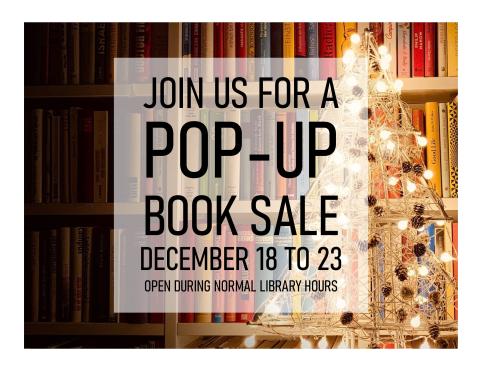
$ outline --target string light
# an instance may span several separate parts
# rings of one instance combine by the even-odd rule
[[[423,176],[424,178],[428,180],[432,179],[434,174],[433,173],[431,170],[428,169],[424,171]]]
[[[423,265],[422,265],[418,267],[418,274],[423,277],[427,276],[429,272],[429,270],[427,266]]]
[[[356,59],[355,53],[350,49],[349,49],[345,51],[342,59],[344,64],[347,66],[349,66],[353,65]]]
[[[420,346],[420,349],[429,349],[431,348],[426,338],[424,338],[424,340]]]
[[[386,92],[388,88],[386,82],[382,80],[378,80],[375,85],[375,90],[376,88],[377,92],[382,93]]]
[[[351,43],[355,44],[359,44],[361,40],[361,38],[359,34],[357,33],[353,33],[350,37]]]
[[[395,143],[393,141],[389,140],[386,145],[387,150],[392,151],[395,149]]]
[[[392,176],[388,178],[388,183],[390,186],[394,186],[398,183],[399,179],[399,178]]]
[[[301,342],[301,348],[305,349],[309,349],[312,348],[312,344],[311,341],[308,340],[303,337],[300,338]]]
[[[454,260],[450,253],[448,252],[443,252],[440,256],[440,260],[445,263],[452,262],[450,261]]]
[[[325,335],[318,343],[317,346],[317,348],[322,349],[327,349],[328,347],[328,343]]]
[[[408,180],[407,181],[407,191],[411,193],[415,192],[417,188],[416,184]]]
[[[386,140],[389,139],[392,133],[388,130],[384,129],[382,129],[379,134],[379,135],[382,140]]]
[[[408,220],[401,220],[397,223],[398,229],[402,230],[406,230],[408,227]]]
[[[418,145],[422,147],[423,147],[427,146],[428,142],[427,138],[422,136],[416,136],[416,140]]]
[[[394,87],[396,91],[400,93],[402,89],[404,84],[402,80],[398,79],[394,82]]]
[[[416,328],[418,328],[420,326],[421,322],[420,316],[419,315],[415,315],[417,316],[412,317],[410,321],[410,323],[411,327]]]
[[[255,346],[256,342],[256,336],[254,335],[248,336],[250,337],[245,338],[244,343],[245,347],[249,348],[253,348]]]
[[[388,52],[388,50],[386,46],[384,45],[382,45],[378,47],[378,51],[381,56],[383,56],[387,54]]]

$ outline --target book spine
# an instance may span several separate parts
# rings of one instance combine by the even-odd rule
[[[69,163],[69,173],[70,177],[69,181],[70,189],[70,199],[72,203],[78,202],[78,163],[79,159],[78,152],[78,131],[79,109],[72,106],[69,111]]]
[[[105,83],[106,70],[105,66],[106,62],[106,23],[96,23],[95,26],[95,84],[101,84]]]
[[[255,58],[256,54],[255,45],[255,23],[249,22],[246,27],[247,33],[247,77],[249,81],[255,80]]]
[[[52,129],[51,133],[52,137],[51,142],[51,202],[60,202],[60,152],[61,130],[61,117],[54,114],[52,122]]]
[[[49,299],[49,255],[49,236],[48,231],[42,231],[40,237],[39,264],[39,321],[45,322],[49,320],[49,314],[50,316],[49,307],[50,302]]]
[[[307,55],[307,36],[306,23],[302,22],[295,22],[294,25],[294,53],[295,57],[306,57]]]
[[[152,35],[151,50],[151,56],[154,58],[168,58],[168,23],[152,23],[151,28]]]
[[[189,141],[189,145],[192,150],[188,151],[186,160],[188,169],[198,169],[200,165],[200,135],[198,130],[194,130],[190,135]],[[182,182],[182,195],[188,199],[186,200],[191,200],[198,194],[199,190],[199,179],[197,178],[183,177]],[[199,117],[200,113],[198,109],[183,109],[183,122],[195,121],[199,121]]]
[[[276,131],[275,112],[272,110],[264,110],[264,153],[269,155],[270,161],[264,163],[264,194],[268,196],[271,199],[275,199],[276,195],[276,186],[275,182],[276,176],[275,160],[276,155],[275,150],[275,139]],[[247,159],[248,161],[248,154]]]
[[[54,113],[50,109],[46,114],[46,120],[44,124],[43,143],[42,147],[43,149],[43,183],[42,188],[43,192],[42,197],[43,202],[51,202],[51,195],[52,187],[51,189],[52,173],[52,132]]]
[[[70,294],[71,290],[70,282],[71,278],[70,274],[71,266],[70,262],[71,252],[70,227],[62,227],[59,231],[59,241],[60,267],[58,267],[60,276],[60,305],[59,316],[61,321],[70,321],[70,310],[71,312],[70,304],[71,298]]]
[[[252,110],[251,115],[251,122],[252,132],[251,134],[252,154],[264,154],[264,139],[263,135],[264,129],[264,119],[263,110]],[[264,163],[256,161],[258,162],[251,164],[251,197],[258,195],[262,195],[264,191]]]
[[[109,261],[108,263],[109,273],[108,300],[109,298],[108,309],[108,319],[113,322],[116,318],[115,309],[115,243],[120,244],[120,235],[119,230],[115,229],[110,229],[109,242],[109,248],[108,257]]]
[[[236,322],[236,314],[237,302],[238,298],[237,295],[225,295],[225,307],[224,322]],[[233,235],[230,229],[227,226],[225,233],[225,246],[230,248],[231,247],[236,249],[237,245],[237,236]],[[227,270],[225,273],[225,280],[237,280],[237,272],[234,270]]]
[[[437,69],[438,73],[437,73],[439,77],[447,77],[447,23],[443,22],[437,23]]]
[[[140,202],[140,196],[141,158],[140,152],[141,140],[141,114],[137,113],[133,113],[129,115],[128,135],[127,133],[125,138],[130,138],[130,147],[128,155],[124,157],[126,161],[125,168],[125,182],[126,186],[125,193],[120,199],[122,199],[126,202]]]
[[[133,23],[131,29],[132,34],[130,38],[131,44],[131,49],[130,53],[133,58],[137,58],[134,62],[134,67],[135,81],[140,82],[145,82],[149,72],[147,60],[151,55],[151,23]]]
[[[180,294],[179,299],[180,310],[179,321],[183,323],[190,323],[194,322],[195,312],[195,299],[196,293],[192,292],[185,292]],[[187,230],[187,232],[180,237],[181,246],[195,246],[195,236],[192,230]],[[181,279],[185,281],[189,280],[193,280],[195,274],[193,270],[184,270],[180,272]],[[191,250],[188,251],[186,256],[191,257]]]
[[[425,77],[435,77],[436,57],[436,23],[429,22],[425,24],[424,28],[425,34],[425,41],[424,45],[425,51]]]
[[[224,28],[222,23],[216,22],[214,25],[214,59],[215,57],[214,64],[214,76],[222,80],[224,77],[224,68],[223,61],[219,58],[224,58]]]
[[[55,229],[50,229],[48,237],[48,262],[49,290],[49,320],[53,322],[57,321],[57,257],[58,243],[57,230]]]
[[[413,77],[424,77],[425,73],[425,65],[424,60],[425,56],[424,47],[424,23],[412,23],[412,44],[411,42],[412,50],[412,59]]]
[[[31,152],[32,156],[32,180],[33,184],[32,195],[32,201],[35,203],[42,203],[42,180],[43,174],[42,170],[43,164],[43,118],[44,116],[43,109],[36,109],[33,111],[32,134],[32,148]]]
[[[185,58],[190,58],[191,56],[191,50],[192,46],[191,37],[191,29],[192,23],[184,22],[182,24],[182,57]]]
[[[379,46],[384,44],[384,34],[383,23],[379,22],[370,22],[369,24],[369,28],[372,33],[373,36],[376,41],[377,45]]]
[[[343,57],[344,52],[351,47],[351,43],[350,38],[351,35],[356,32],[357,26],[355,22],[340,22],[336,24],[336,54],[337,58]]]
[[[277,150],[276,161],[277,164],[279,160],[283,161],[284,168],[286,164],[286,154],[285,156],[287,145],[287,112],[276,112],[276,138],[279,138],[280,134],[281,127],[278,123],[283,123],[283,127],[282,131],[283,139],[282,143],[283,147],[283,151]],[[276,198],[281,199],[287,192],[287,179],[279,174],[277,172],[276,179]],[[276,144],[279,144],[278,139]]]
[[[287,112],[287,121],[286,125],[287,127],[286,131],[287,135],[286,140],[287,145],[284,147],[284,151],[286,151],[287,162],[288,166],[285,170],[293,170],[296,166],[296,156],[297,152],[296,139],[297,132],[296,131],[296,121],[295,112]],[[297,193],[297,178],[287,178],[287,194],[290,199],[296,199]]]
[[[91,319],[91,309],[92,307],[91,303],[92,295],[92,250],[93,244],[92,237],[93,227],[85,227],[84,231],[82,251],[82,295],[81,314],[82,322],[89,322]]]
[[[213,82],[213,61],[209,59],[214,58],[214,27],[213,23],[210,22],[206,23],[201,23],[201,57],[209,60],[202,61],[203,65],[202,74],[206,82]]]
[[[210,169],[207,169],[206,173],[201,177],[199,179],[199,194],[204,195],[208,195],[209,193],[209,185]],[[200,109],[199,116],[199,121],[203,124],[204,124],[208,133],[209,119],[209,110],[207,109]],[[163,147],[157,147],[160,148],[165,148]]]
[[[242,265],[237,273],[237,282],[246,281],[254,282],[255,278],[255,238],[250,225],[241,225],[238,229],[237,245],[240,247],[244,247],[247,251],[248,256],[247,265],[247,269]],[[237,294],[237,311],[236,322],[247,322],[252,321],[255,309],[254,306],[254,301],[255,297],[252,291],[242,292]]]
[[[78,196],[80,202],[93,202],[93,187],[92,185],[94,181],[93,174],[94,158],[93,117],[93,113],[89,110],[82,110],[81,115],[81,120],[79,130],[79,149],[80,147],[83,153],[79,156],[78,169]]]
[[[420,132],[422,136],[426,136],[425,122],[424,117],[424,111],[420,109],[413,109],[412,112],[412,124],[416,131]],[[425,148],[422,152],[422,159],[425,164],[426,160],[426,150]]]
[[[451,320],[455,318],[454,292],[452,285],[446,282],[445,288],[446,314],[446,319]],[[444,252],[449,253],[451,257],[455,256],[453,249],[453,244],[452,240],[453,230],[451,221],[447,221],[445,224],[443,233],[444,237]],[[454,261],[444,263],[446,272],[453,278],[453,267]]]
[[[80,27],[79,23],[70,23],[67,28],[68,34],[67,46],[68,48],[67,58],[68,68],[68,80],[70,84],[75,85],[80,84]]]
[[[236,51],[235,42],[235,23],[224,23],[224,57],[226,58],[224,61],[225,77],[229,77],[231,81],[234,76],[235,78],[235,55]]]
[[[106,53],[106,82],[110,84],[114,84],[114,68],[115,58],[119,57],[119,23],[109,23],[107,29],[108,30],[107,35],[107,41],[108,41]]]
[[[194,81],[198,81],[201,72],[200,69],[200,64],[199,59],[201,56],[201,23],[191,23],[191,59],[192,57],[191,66],[191,75]]]
[[[66,23],[51,23],[49,27],[49,49],[48,69],[49,67],[48,76],[48,84],[68,84],[68,73],[67,50],[67,27]]]
[[[440,149],[441,171],[442,197],[446,198],[450,197],[449,166],[449,156],[448,126],[447,103],[439,103],[439,119]]]
[[[255,294],[255,311],[258,313],[263,313],[267,304],[269,297],[268,293],[260,290],[261,282],[265,283],[267,281],[273,279],[273,271],[265,268],[261,269],[260,263],[260,259],[255,259],[255,285],[256,289]],[[268,235],[264,236],[256,236],[255,239],[256,249],[263,247],[265,251],[265,249],[269,247],[273,246],[273,234],[269,233]]]
[[[61,188],[60,199],[62,203],[67,203],[71,202],[70,189],[70,134],[69,111],[68,109],[64,109],[60,118],[61,122],[60,137],[60,166],[61,164],[60,173],[60,184]]]
[[[448,133],[449,164],[449,176],[450,192],[450,196],[456,198],[458,197],[458,115],[457,111],[458,107],[456,100],[447,104],[448,122],[447,121]]]
[[[437,102],[427,102],[425,105],[425,116],[426,136],[428,141],[427,152],[427,168],[433,172],[433,177],[431,181],[433,187],[437,194],[441,197],[442,193],[441,180],[441,170],[439,126],[439,107]]]
[[[294,62],[295,52],[295,24],[292,22],[284,22],[283,25],[283,66],[284,76],[288,78],[293,78],[295,74],[295,66]]]
[[[91,84],[95,83],[95,25],[92,23],[80,23],[80,51],[81,49],[80,58],[80,84]]]
[[[307,33],[307,41],[306,39],[307,47],[307,57],[309,58],[307,62],[308,66],[308,75],[309,79],[315,81],[319,79],[319,64],[318,57],[319,53],[318,48],[318,24],[314,22],[309,22],[311,23],[307,23],[306,29]]]
[[[235,55],[237,59],[236,70],[236,76],[247,77],[247,28],[247,24],[243,22],[236,22],[235,25]]]
[[[336,58],[337,54],[336,47],[336,23],[319,23],[318,27],[319,55],[320,58]],[[334,60],[329,61],[321,60],[320,63],[320,79],[323,80],[329,77],[336,78],[336,65]]]
[[[410,29],[411,31],[410,23],[397,23],[397,36],[398,34],[397,43],[397,57],[398,73],[398,77],[411,77],[411,56],[410,52],[411,48],[411,40]]]
[[[194,298],[195,302],[195,323],[210,323],[212,318],[212,296],[211,291],[209,292],[204,291],[196,294]],[[196,280],[205,281],[212,280],[212,271],[208,269],[200,268],[196,268],[194,275]],[[213,237],[212,233],[203,236],[197,235],[196,238],[196,246],[212,246],[213,241]]]
[[[261,23],[255,23],[255,57],[259,59],[256,64],[256,77],[267,76],[271,76],[271,68],[270,61],[267,59],[271,57],[271,37],[270,24],[265,22]]]
[[[107,230],[100,228],[95,228],[93,231],[93,240],[95,245],[95,249],[92,253],[92,279],[94,283],[91,289],[92,320],[100,322],[105,322],[108,320],[108,316],[109,292],[108,294],[109,280],[108,253],[109,250]]]
[[[250,189],[251,183],[251,175],[249,155],[251,152],[252,139],[251,136],[251,112],[248,110],[242,110],[241,113],[242,141],[242,150],[240,153],[240,167],[241,165],[240,173],[242,174],[241,178],[240,191],[240,200],[250,200],[251,193]]]
[[[81,322],[82,318],[82,302],[83,280],[82,275],[84,242],[86,230],[82,227],[73,227],[72,248],[72,314],[71,318],[72,322]]]
[[[283,23],[277,22],[272,22],[271,24],[270,22],[271,36],[271,58],[283,58]]]
[[[449,22],[447,25],[447,75],[455,77],[458,76],[458,23],[453,23]]]
[[[30,237],[30,264],[31,274],[30,278],[31,292],[31,299],[30,297],[31,302],[30,315],[32,321],[35,322],[39,321],[40,289],[40,248],[41,250],[40,241],[40,231],[32,231]]]
[[[215,161],[214,157],[215,145],[214,146],[215,140],[215,122],[219,122],[225,120],[225,112],[222,110],[218,111],[210,111],[209,116],[209,131],[210,135],[209,156],[209,169],[213,169],[209,173],[209,184],[208,186],[210,197],[215,198],[223,195],[223,178],[215,178]],[[224,163],[226,162],[222,159],[221,167],[221,171],[222,177],[224,177],[225,171]]]
[[[231,196],[238,196],[240,191],[240,160],[241,162],[240,154],[233,156],[228,156],[225,161],[225,189],[224,196],[228,198]],[[224,140],[224,148],[235,148],[235,132],[232,130],[226,130]],[[240,122],[240,116],[241,118],[240,110],[227,110],[225,116],[226,121],[234,122],[236,123]]]
[[[108,188],[107,183],[108,155],[108,111],[94,111],[94,127],[93,138],[94,160],[93,162],[94,166],[94,183],[93,202],[107,202],[107,192]]]
[[[212,323],[223,323],[224,321],[225,304],[226,294],[222,292],[213,290],[212,295]],[[216,246],[223,249],[226,245],[225,246],[226,230],[226,226],[222,225],[220,234],[214,234],[214,246]],[[215,285],[215,282],[219,282],[225,280],[225,269],[220,269],[212,272],[212,285]]]
[[[309,146],[303,145],[301,150],[302,152],[302,170],[300,174],[296,179],[297,184],[296,189],[296,199],[299,199],[299,196],[306,195],[308,191],[310,186],[309,169]],[[309,111],[306,109],[296,109],[296,122],[302,122],[302,143],[306,143],[308,141],[304,138],[308,138],[309,120]],[[301,133],[296,133],[297,136]]]
[[[397,30],[396,23],[392,22],[387,22],[383,24],[383,34],[384,44],[387,48],[392,58],[390,65],[390,70],[395,78],[397,75]]]

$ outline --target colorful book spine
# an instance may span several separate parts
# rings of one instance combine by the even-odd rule
[[[191,24],[191,76],[193,81],[197,81],[201,73],[200,68],[201,68],[199,59],[201,56],[201,24],[197,22]]]
[[[228,156],[225,160],[225,187],[224,194],[227,198],[231,196],[238,196],[240,192],[240,177],[241,157],[240,153],[234,156]],[[224,148],[235,148],[235,133],[232,129],[224,130],[225,135],[224,138]],[[226,121],[240,123],[241,112],[240,110],[227,110],[225,115]]]
[[[289,78],[293,78],[295,74],[295,64],[294,60],[295,56],[295,24],[292,22],[284,22],[283,25],[283,66],[284,76]]]
[[[276,195],[276,186],[275,182],[276,176],[275,157],[275,139],[276,131],[275,112],[272,110],[264,110],[264,129],[263,133],[264,141],[264,153],[269,155],[270,161],[264,163],[264,194],[268,196],[271,199],[275,199]]]
[[[235,25],[235,48],[236,50],[235,55],[237,59],[236,62],[237,76],[247,77],[247,24],[244,22],[236,22]]]
[[[392,58],[390,65],[390,70],[394,76],[397,76],[397,57],[396,59],[397,51],[397,30],[396,23],[392,22],[387,22],[383,24],[383,34],[384,44],[388,50]]]
[[[441,22],[437,24],[437,49],[436,47],[437,53],[437,75],[440,77],[447,77],[447,23]]]
[[[412,49],[412,61],[413,77],[424,77],[425,73],[425,67],[424,34],[424,23],[412,23],[412,41],[411,45]]]
[[[212,319],[212,298],[211,291],[209,292],[204,291],[200,293],[196,293],[194,297],[195,305],[195,323],[210,323]],[[213,241],[213,237],[212,232],[204,236],[196,235],[196,246],[201,248],[205,247],[212,246]],[[212,271],[208,269],[201,268],[197,268],[194,273],[195,279],[203,281],[212,280]]]
[[[257,58],[256,65],[256,77],[267,76],[271,76],[271,67],[269,59],[271,55],[271,41],[270,24],[264,22],[262,23],[255,23],[255,57]]]
[[[425,77],[434,77],[436,72],[436,23],[428,22],[424,25],[425,39],[424,46],[425,52]]]
[[[95,84],[101,84],[105,83],[106,73],[106,27],[106,23],[96,23],[95,26]]]
[[[251,152],[252,144],[251,131],[250,116],[251,112],[248,110],[242,110],[241,114],[242,142],[242,150],[240,153],[240,173],[242,174],[240,188],[240,200],[250,200],[251,194],[250,188],[251,186],[251,172],[250,168],[251,164],[249,159],[249,155]],[[267,131],[267,127],[266,125],[265,131]]]
[[[251,138],[252,154],[264,154],[264,119],[263,110],[259,109],[257,110],[251,110],[251,128],[252,126]],[[251,197],[264,194],[264,163],[257,161],[251,164]]]
[[[226,294],[222,292],[216,291],[212,291],[212,322],[216,323],[220,323],[224,322],[225,306],[225,302]],[[224,248],[226,245],[226,226],[222,225],[221,231],[220,235],[215,233],[213,237],[214,241],[214,246],[221,248]],[[212,286],[217,281],[221,281],[225,280],[225,274],[226,270],[220,269],[212,272]]]
[[[307,47],[307,55],[308,59],[307,66],[307,76],[310,80],[315,81],[319,79],[319,63],[318,58],[319,54],[318,49],[318,24],[314,22],[306,23],[307,41],[306,39]]]
[[[242,225],[238,227],[237,245],[240,247],[244,247],[247,251],[248,256],[247,263],[248,270],[241,266],[237,273],[237,281],[247,281],[254,282],[255,278],[255,238],[250,225]],[[236,322],[248,322],[253,320],[254,310],[254,303],[255,295],[253,291],[241,292],[237,294],[237,311]]]
[[[215,57],[214,64],[214,77],[218,77],[220,79],[224,79],[224,70],[223,61],[220,59],[224,57],[224,28],[222,23],[216,22],[214,24],[214,59]]]
[[[442,195],[441,178],[440,140],[439,125],[439,107],[437,102],[427,102],[425,105],[425,118],[426,136],[428,141],[427,152],[427,168],[433,172],[433,177],[431,181],[433,188],[440,197]]]
[[[383,23],[379,22],[370,22],[369,27],[370,31],[375,39],[378,46],[383,45],[384,43],[384,34]]]
[[[107,183],[108,163],[108,111],[95,111],[94,114],[93,144],[94,156],[93,162],[94,166],[94,188],[93,195],[94,195],[93,202],[107,202],[107,193],[108,187]]]
[[[255,296],[255,304],[256,312],[261,313],[265,310],[266,305],[268,305],[269,293],[264,291],[260,291],[260,284],[265,281],[273,279],[273,271],[265,268],[261,270],[260,263],[260,259],[255,259],[255,285],[256,289]],[[264,236],[256,236],[255,238],[256,248],[263,247],[265,251],[269,247],[273,246],[273,235],[274,234],[270,233]]]
[[[447,107],[446,103],[439,103],[439,128],[440,148],[441,170],[442,197],[446,198],[450,197],[449,166],[449,152],[448,129],[448,122]]]
[[[301,150],[302,152],[302,170],[300,174],[296,179],[297,183],[296,189],[297,193],[295,198],[299,200],[299,196],[303,196],[307,194],[310,186],[309,169],[309,152],[308,150],[309,146],[303,145]],[[296,122],[302,122],[302,136],[303,140],[302,143],[307,143],[309,124],[309,111],[306,109],[296,109]],[[295,134],[299,136],[299,133]]]
[[[449,160],[449,174],[450,192],[450,196],[456,198],[458,197],[458,112],[458,108],[457,97],[455,100],[447,104],[447,108],[448,120],[447,124],[448,126],[448,138]]]
[[[255,80],[255,58],[256,54],[255,45],[255,23],[249,22],[246,27],[247,37],[247,77],[249,81]]]
[[[224,65],[225,77],[229,77],[230,79],[234,78],[236,73],[235,68],[235,58],[236,54],[235,39],[235,23],[224,23],[224,58],[225,56]]]
[[[201,23],[201,58],[208,59],[202,62],[202,75],[206,82],[213,82],[213,60],[209,60],[214,57],[214,24],[211,22],[207,22],[205,23]]]
[[[336,58],[337,53],[336,48],[336,23],[318,23],[318,37],[319,47],[318,45],[319,58]],[[336,78],[336,64],[332,61],[324,60],[320,60],[320,79],[323,80],[329,77]]]
[[[451,76],[455,77],[458,76],[458,23],[453,23],[449,22],[447,25],[447,76]]]
[[[411,77],[411,56],[410,52],[411,48],[411,40],[410,29],[411,31],[410,23],[406,22],[401,23],[397,23],[397,59],[398,77],[402,77],[407,78]]]

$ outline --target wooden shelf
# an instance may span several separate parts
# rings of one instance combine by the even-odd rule
[[[458,88],[458,81],[457,77],[429,77],[419,78],[402,78],[404,85],[402,92],[402,98],[409,103],[423,103],[430,100],[435,101],[449,101],[457,94]],[[24,94],[26,98],[106,98],[113,97],[114,91],[113,85],[48,85],[44,86],[26,86]],[[133,94],[147,97],[151,90],[150,84],[133,84],[126,86],[119,86],[120,96],[127,96]],[[320,91],[323,93],[323,82],[317,81],[311,81],[311,92]],[[247,88],[247,95],[254,96],[258,90],[258,83],[250,83]]]
[[[98,335],[109,336],[118,335],[141,336],[163,336],[164,332],[164,324],[152,324],[148,323],[144,324],[116,323],[67,323],[45,322],[41,323],[34,322],[36,323],[25,323],[25,335]]]

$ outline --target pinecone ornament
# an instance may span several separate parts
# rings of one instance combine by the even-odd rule
[[[420,164],[415,164],[413,167],[413,171],[416,176],[422,176],[424,171],[424,167]]]
[[[371,238],[368,243],[368,247],[371,248],[373,248],[379,245],[381,241],[381,238],[379,234],[375,233]]]
[[[424,217],[420,215],[417,215],[411,218],[411,220],[412,226],[417,229],[423,227],[425,223],[425,219]]]
[[[409,161],[406,161],[402,163],[402,170],[404,173],[408,173],[412,171],[413,166],[412,165]]]
[[[413,208],[415,214],[419,215],[423,215],[425,210],[425,206],[423,204],[417,203],[416,203]]]
[[[407,286],[403,286],[400,292],[401,297],[405,300],[410,300],[413,298],[414,292],[411,288]]]
[[[407,317],[407,313],[404,308],[400,308],[397,312],[397,318],[398,322],[403,323]]]
[[[413,251],[416,257],[420,257],[424,255],[426,251],[426,246],[422,243],[416,243],[413,248]]]
[[[438,306],[440,303],[440,301],[441,297],[439,292],[438,291],[434,291],[429,294],[429,300],[434,306]]]
[[[356,96],[356,97],[360,97],[363,93],[363,89],[360,87],[361,86],[355,85],[352,90],[352,94]]]
[[[384,208],[381,206],[375,206],[373,212],[374,210],[374,214],[378,217],[380,217],[384,216],[385,212]]]
[[[351,312],[345,312],[341,314],[340,321],[342,325],[346,325],[350,324],[353,320],[353,313]]]
[[[408,276],[408,271],[406,267],[402,264],[401,263],[396,266],[395,271],[394,271],[397,277],[400,281],[404,281],[407,280]]]
[[[369,152],[368,153],[368,161],[370,162],[374,162],[376,159],[373,153]]]
[[[392,291],[392,287],[390,283],[386,283],[382,288],[382,292],[384,297],[388,297],[391,293]]]
[[[373,195],[368,195],[368,206],[371,207],[375,206],[375,205],[377,202],[377,200],[375,196]]]
[[[440,331],[440,329],[438,325],[436,324],[432,324],[434,325],[430,325],[428,330],[430,337],[434,340],[435,340],[439,337]]]

